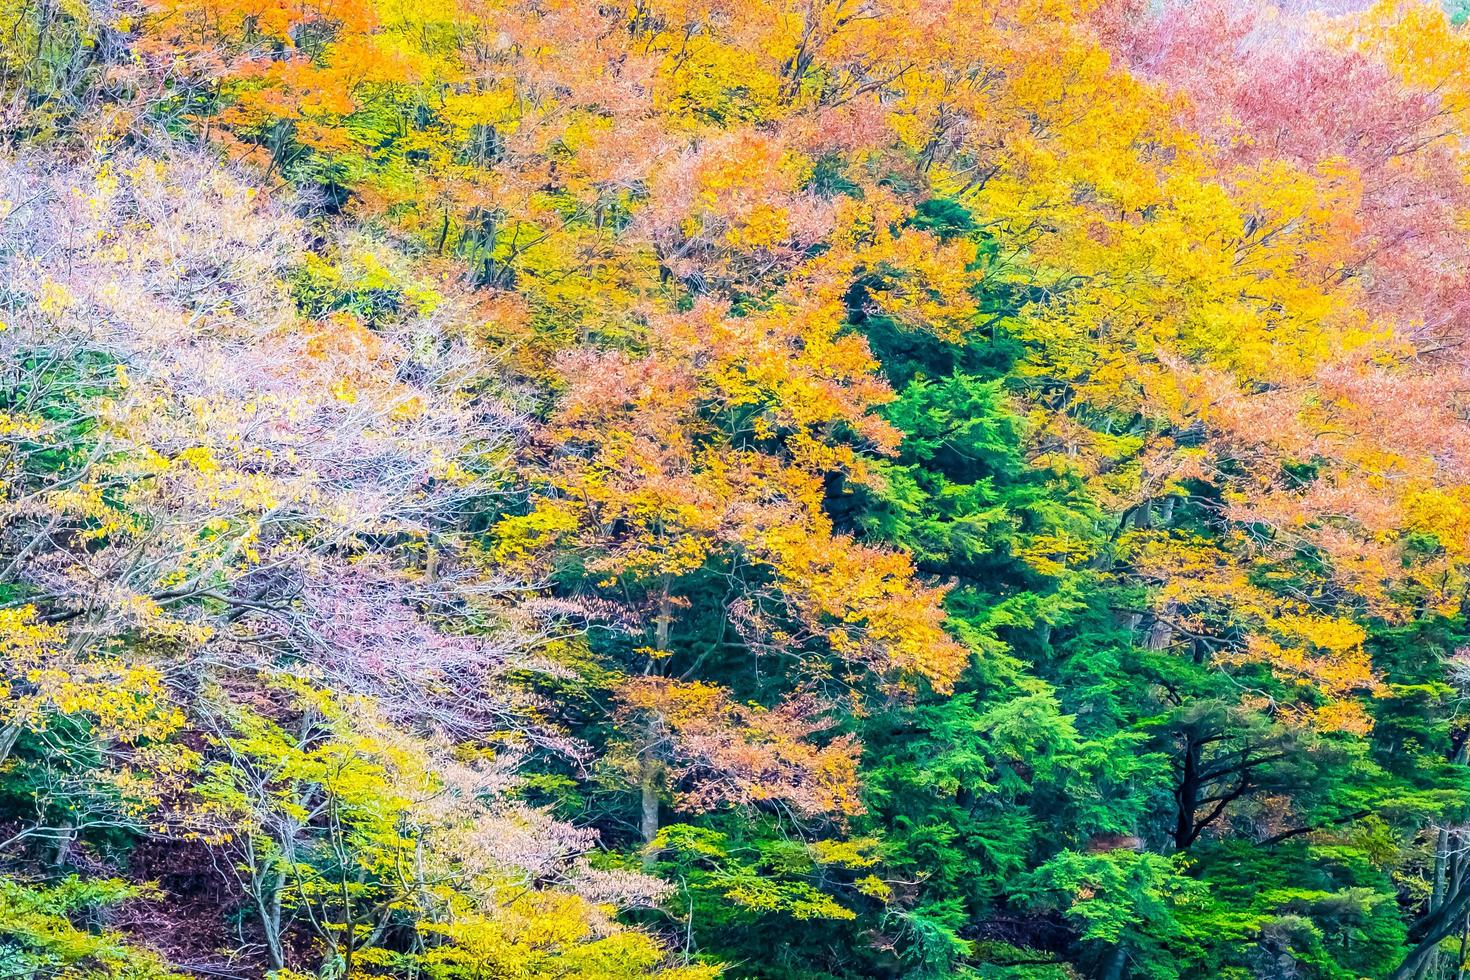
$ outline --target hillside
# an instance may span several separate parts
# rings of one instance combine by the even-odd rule
[[[851,980],[1464,979],[1470,942],[1470,29],[1440,5],[1188,0],[0,0],[0,979]]]

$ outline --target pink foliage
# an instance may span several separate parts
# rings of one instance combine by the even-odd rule
[[[850,734],[818,740],[831,726],[829,706],[811,695],[795,694],[771,708],[735,702],[726,689],[698,682],[688,683],[650,676],[629,680],[619,692],[619,716],[657,733],[642,751],[657,753],[667,767],[679,808],[700,813],[728,804],[743,806],[776,805],[799,817],[841,818],[863,812],[857,796],[857,761],[862,746]]]
[[[1416,92],[1400,85],[1380,58],[1330,43],[1306,4],[1283,8],[1241,0],[1206,0],[1196,3],[1173,3],[1143,21],[1121,41],[1123,53],[1136,70],[1187,95],[1186,123],[1204,135],[1226,164],[1251,169],[1271,160],[1284,160],[1309,171],[1342,159],[1359,173],[1363,191],[1356,248],[1335,274],[1360,283],[1373,308],[1430,344],[1462,333],[1470,322],[1470,287],[1463,278],[1470,250],[1460,222],[1470,205],[1470,187],[1460,178],[1458,122],[1446,116],[1435,92]]]

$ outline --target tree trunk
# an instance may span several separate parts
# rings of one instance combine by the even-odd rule
[[[273,868],[260,866],[253,851],[248,856],[248,864],[241,879],[252,899],[261,925],[263,941],[271,968],[275,970],[286,969],[284,949],[281,934],[281,924],[283,908],[283,881]]]
[[[1428,940],[1413,949],[1400,966],[1390,976],[1387,980],[1412,980],[1423,975],[1433,964],[1438,954],[1438,947],[1445,935],[1432,940]]]
[[[659,830],[658,766],[652,757],[652,747],[642,764],[640,820],[640,832],[644,845],[643,864],[646,869],[651,869],[659,856],[653,846]]]
[[[645,869],[651,869],[656,862],[658,853],[653,844],[659,829],[659,785],[662,768],[659,758],[660,727],[657,719],[651,715],[647,718],[643,745],[640,754],[640,832],[644,846],[643,863]],[[672,615],[672,600],[667,579],[659,597],[659,609],[655,622],[654,648],[662,654],[668,650]]]
[[[281,936],[282,894],[280,887],[272,888],[269,900],[260,906],[260,910],[269,961],[275,970],[282,970],[286,968],[284,949]]]
[[[1165,604],[1161,611],[1163,615],[1154,618],[1144,642],[1145,647],[1150,650],[1158,651],[1168,649],[1172,644],[1175,631],[1173,624],[1166,617],[1173,617],[1177,615],[1178,607],[1177,603],[1170,602]]]
[[[1196,836],[1195,817],[1201,788],[1200,777],[1200,768],[1202,748],[1192,737],[1185,735],[1186,743],[1180,783],[1175,793],[1177,803],[1176,826],[1173,835],[1176,850],[1183,850],[1191,844]]]
[[[1463,928],[1465,916],[1470,909],[1470,891],[1463,881],[1454,882],[1453,878],[1442,905],[1410,929],[1410,940],[1415,944],[1398,968],[1389,976],[1388,980],[1412,980],[1423,975],[1439,955],[1440,944],[1453,933]]]
[[[1437,835],[1431,896],[1429,900],[1428,909],[1431,914],[1436,911],[1445,903],[1448,880],[1448,873],[1450,842],[1450,834],[1447,827],[1441,827]],[[1435,957],[1425,957],[1419,963],[1414,974],[1415,980],[1426,980],[1436,961]]]
[[[69,862],[71,851],[76,839],[76,833],[75,828],[68,824],[64,823],[57,827],[58,834],[55,840],[55,847],[51,863],[53,867],[62,868]]]
[[[1461,918],[1460,944],[1457,959],[1456,980],[1466,980],[1467,954],[1467,942],[1470,942],[1470,912]]]
[[[0,727],[0,764],[4,763],[8,758],[20,734],[21,727],[18,721],[13,721]]]

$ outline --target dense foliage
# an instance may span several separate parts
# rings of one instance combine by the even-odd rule
[[[1470,951],[1470,36],[1460,10],[1404,0],[1314,8],[1224,0],[0,0],[0,977],[497,980],[953,978],[1464,978]]]

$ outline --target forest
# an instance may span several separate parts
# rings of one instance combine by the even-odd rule
[[[1414,0],[0,0],[0,980],[1467,980],[1470,960],[1470,50],[1469,6]]]

